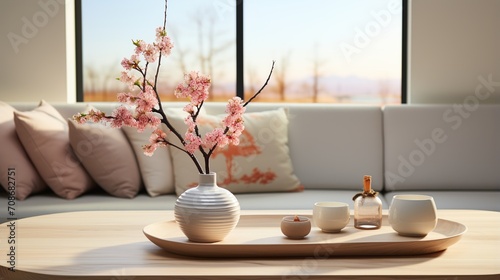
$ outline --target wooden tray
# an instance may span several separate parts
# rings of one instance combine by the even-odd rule
[[[353,227],[353,217],[351,216],[350,223],[339,233],[324,233],[313,224],[310,234],[305,239],[295,240],[289,239],[282,234],[280,227],[282,215],[242,215],[237,226],[223,241],[214,243],[198,243],[189,241],[182,232],[174,220],[155,223],[145,227],[143,231],[147,238],[158,246],[172,253],[189,256],[200,257],[290,257],[305,256],[324,258],[337,256],[414,255],[438,252],[446,249],[457,242],[466,231],[466,226],[459,223],[447,220],[439,219],[436,228],[425,237],[406,237],[398,235],[389,225],[387,215],[383,216],[382,228],[376,230],[360,230]]]

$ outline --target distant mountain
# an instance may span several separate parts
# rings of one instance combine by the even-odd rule
[[[348,76],[328,75],[319,78],[319,93],[323,96],[327,96],[338,99],[370,99],[379,98],[383,92],[387,95],[399,96],[401,91],[401,82],[399,79],[377,80],[355,76]],[[295,98],[308,97],[312,96],[313,77],[308,77],[301,79],[297,79],[287,82],[286,96],[290,98]],[[216,84],[216,91],[230,93],[235,91],[235,83]],[[267,94],[276,94],[276,83],[272,78],[266,89]],[[254,86],[257,89],[263,85],[259,84]],[[244,86],[248,89],[248,85]]]
[[[377,80],[359,77],[357,76],[349,76],[345,77],[334,75],[327,76],[319,77],[319,91],[323,94],[329,95],[334,97],[351,96],[379,96],[381,92],[391,93],[392,94],[400,92],[401,81],[399,79]],[[312,92],[313,77],[292,81],[289,83],[290,93],[296,94],[305,93],[303,89],[308,89],[309,93]]]

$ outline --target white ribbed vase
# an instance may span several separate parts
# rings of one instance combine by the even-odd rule
[[[218,186],[216,182],[216,173],[199,174],[199,186],[187,190],[179,196],[176,202],[174,210],[175,219],[183,232],[187,236],[190,241],[199,242],[215,242],[223,240],[234,228],[238,222],[240,217],[240,206],[238,201],[234,195],[229,191]]]

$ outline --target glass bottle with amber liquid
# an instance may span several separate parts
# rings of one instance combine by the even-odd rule
[[[374,191],[371,187],[371,176],[366,175],[363,179],[363,192],[357,194],[353,197],[354,203],[354,224],[355,228],[362,229],[380,229],[382,222],[382,202],[378,196],[378,192]]]

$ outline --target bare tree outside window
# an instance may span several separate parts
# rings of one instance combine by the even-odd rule
[[[174,89],[183,79],[183,75],[193,71],[198,71],[211,76],[210,101],[224,101],[235,95],[236,43],[235,13],[228,12],[221,16],[212,1],[200,0],[181,1],[177,0],[170,0],[168,4],[169,14],[167,21],[167,33],[172,37],[174,45],[171,56],[162,62],[160,75],[162,83],[158,86],[162,100],[177,100],[173,94]],[[152,7],[163,7],[165,0],[82,0],[82,29],[84,76],[84,101],[116,101],[117,92],[128,90],[120,83],[115,81],[120,75],[120,62],[123,57],[128,57],[133,49],[131,40],[139,38],[153,38],[155,34],[147,34],[148,30],[153,30],[158,24],[158,18],[162,18],[161,10]],[[138,5],[152,11],[158,10],[158,17],[153,12],[143,13],[136,13]],[[133,19],[125,15],[133,15]]]
[[[401,103],[401,98],[402,6],[401,0],[272,0],[253,0],[244,2],[244,27],[245,61],[251,61],[250,69],[246,68],[246,76],[245,85],[248,90],[255,79],[250,74],[264,71],[262,64],[270,60],[276,60],[276,67],[268,91],[272,91],[275,99],[266,101],[289,102],[310,102],[382,104]]]

